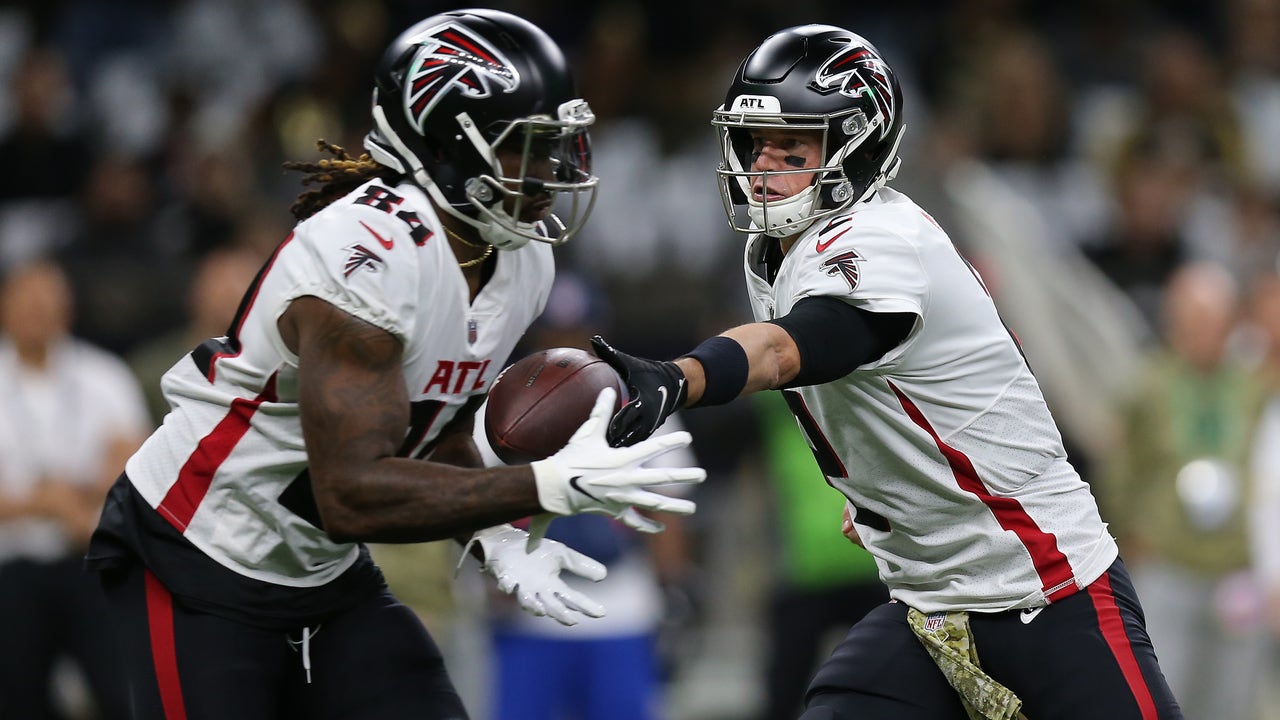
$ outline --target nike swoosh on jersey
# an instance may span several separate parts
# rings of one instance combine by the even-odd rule
[[[391,250],[394,246],[394,241],[392,240],[385,239],[378,233],[362,221],[358,221],[368,232],[374,236],[384,249]]]
[[[1045,605],[1040,607],[1024,609],[1020,614],[1020,621],[1024,624],[1029,624],[1045,609]]]
[[[815,246],[816,252],[821,253],[830,247],[833,242],[847,232],[850,228],[846,228],[825,240],[820,240]],[[852,220],[852,216],[845,216],[836,218],[828,222],[827,226],[819,232],[820,236]]]
[[[823,252],[827,249],[839,238],[849,231],[849,227],[839,232],[824,240],[820,240],[815,246],[815,250],[819,253]]]
[[[582,476],[580,475],[571,477],[568,484],[576,491],[598,502],[600,502],[599,498],[582,488],[579,482]]]

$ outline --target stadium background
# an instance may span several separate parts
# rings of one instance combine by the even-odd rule
[[[734,67],[769,31],[816,20],[851,27],[873,41],[904,79],[908,128],[897,186],[928,207],[983,272],[1009,323],[1019,332],[1086,478],[1109,450],[1115,404],[1160,333],[1158,296],[1174,266],[1194,258],[1222,263],[1247,288],[1275,266],[1280,240],[1280,1],[1086,0],[1074,3],[986,0],[839,3],[814,0],[713,2],[533,0],[490,4],[537,22],[568,50],[584,94],[600,118],[593,140],[603,189],[588,230],[556,255],[561,268],[590,278],[610,312],[611,341],[640,354],[670,357],[706,334],[749,317],[741,288],[740,239],[726,228],[714,180],[715,138],[708,120]],[[422,16],[466,4],[362,0],[5,0],[0,15],[0,266],[43,252],[57,253],[72,274],[78,298],[77,334],[123,355],[182,325],[185,289],[200,258],[215,249],[238,244],[264,256],[287,232],[298,178],[279,169],[283,160],[313,158],[318,137],[356,150],[366,129],[371,68],[390,37]],[[767,502],[750,444],[755,419],[746,412],[709,410],[689,415],[699,457],[711,472],[695,523],[703,604],[694,624],[700,638],[672,678],[673,713],[688,718],[741,717],[755,702],[760,600],[770,572]]]

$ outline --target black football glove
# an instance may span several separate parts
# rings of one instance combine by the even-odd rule
[[[674,362],[652,360],[630,356],[613,348],[600,335],[591,337],[592,348],[596,355],[613,367],[621,375],[631,398],[613,418],[607,431],[607,439],[614,447],[631,446],[651,436],[668,416],[684,405],[687,395],[686,376]]]

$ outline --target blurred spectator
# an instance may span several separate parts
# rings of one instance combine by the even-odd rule
[[[1144,603],[1149,631],[1168,680],[1189,718],[1254,719],[1264,643],[1256,607],[1256,589],[1251,578],[1248,527],[1251,492],[1248,471],[1255,430],[1264,397],[1256,376],[1228,352],[1228,340],[1238,318],[1238,291],[1228,271],[1215,265],[1193,264],[1177,269],[1163,297],[1163,348],[1153,354],[1142,380],[1142,388],[1127,409],[1123,442],[1118,444],[1103,493],[1108,518]]]
[[[198,257],[212,250],[230,245],[232,237],[242,218],[254,212],[264,212],[256,198],[254,185],[244,181],[255,174],[248,149],[229,144],[224,146],[205,147],[201,145],[186,147],[171,156],[169,179],[180,191],[165,203],[158,213],[162,220],[161,229],[166,245],[162,251],[172,255],[189,258]],[[283,239],[285,229],[275,242]]]
[[[1254,496],[1250,506],[1249,525],[1254,571],[1261,590],[1261,601],[1270,656],[1266,669],[1262,699],[1269,711],[1266,717],[1271,719],[1280,707],[1280,688],[1275,681],[1280,674],[1280,524],[1275,521],[1280,515],[1280,276],[1273,267],[1269,272],[1259,275],[1249,297],[1249,326],[1256,333],[1260,352],[1260,369],[1265,387],[1265,404],[1254,442],[1251,462]]]
[[[160,378],[176,362],[189,362],[188,353],[205,340],[226,335],[243,295],[256,274],[262,259],[248,250],[233,248],[213,251],[201,260],[189,287],[185,306],[188,318],[184,326],[174,331],[147,341],[129,355],[128,360],[143,389],[153,423],[159,425],[170,408],[160,389]]]
[[[1087,248],[1088,256],[1106,276],[1129,296],[1152,327],[1158,326],[1164,289],[1174,271],[1194,256],[1186,230],[1187,215],[1200,180],[1200,154],[1185,135],[1152,129],[1127,145],[1116,160],[1112,179],[1116,210],[1110,228]]]
[[[1140,371],[1142,347],[1153,332],[1129,298],[1072,246],[1050,247],[1045,217],[983,161],[958,162],[946,175],[944,185],[957,229],[964,236],[965,254],[980,273],[1004,320],[1019,340],[1060,428],[1073,463],[1086,480],[1091,480],[1093,464],[1114,446],[1117,422],[1116,399],[1127,397]]]
[[[1280,197],[1280,144],[1273,141],[1280,133],[1280,0],[1233,0],[1229,5],[1230,42],[1226,46],[1229,53],[1232,83],[1230,88],[1240,120],[1246,149],[1246,160],[1251,177],[1274,197]]]
[[[73,0],[59,4],[63,7],[50,33],[67,57],[72,79],[81,100],[80,115],[96,144],[130,156],[148,155],[158,150],[166,135],[170,118],[162,81],[169,66],[162,62],[162,45],[170,37],[165,4],[154,0],[116,0],[106,3]]]
[[[1244,129],[1229,92],[1230,82],[1223,82],[1225,62],[1211,51],[1211,41],[1202,28],[1171,27],[1155,31],[1147,38],[1139,94],[1128,134],[1117,148],[1118,156],[1134,143],[1149,143],[1154,139],[1157,146],[1181,155],[1188,171],[1185,196],[1172,213],[1190,258],[1230,265],[1235,239],[1224,235],[1222,227],[1235,187],[1249,179],[1249,154]]]
[[[65,656],[74,659],[92,691],[101,719],[128,718],[127,686],[116,673],[115,654],[101,589],[82,569],[82,558],[106,490],[143,438],[147,427],[143,399],[124,362],[70,335],[72,297],[65,277],[57,265],[38,260],[11,271],[0,294],[0,381],[6,401],[0,405],[0,637],[4,638],[0,661],[0,717],[33,720],[55,717],[50,675],[56,661]]]
[[[600,117],[592,132],[594,171],[602,178],[593,220],[573,243],[565,247],[573,267],[606,280],[616,304],[616,326],[644,346],[679,348],[716,306],[705,302],[709,284],[737,285],[737,273],[725,272],[736,265],[742,243],[729,232],[723,218],[714,177],[709,173],[716,163],[716,145],[707,114],[724,100],[723,91],[713,80],[739,61],[737,26],[731,23],[687,46],[668,37],[664,24],[638,3],[616,2],[601,6],[582,47],[583,91]],[[619,82],[632,67],[652,67],[633,82]],[[663,102],[645,102],[655,95],[665,98]],[[699,73],[686,72],[689,66],[704,68]],[[661,41],[666,52],[653,47]]]
[[[159,188],[143,160],[109,152],[94,162],[76,215],[77,227],[70,243],[59,255],[77,292],[76,334],[115,353],[127,354],[135,344],[182,323],[182,306],[171,299],[183,297],[189,262],[172,249],[173,238],[159,225],[157,215]]]
[[[176,4],[171,18],[173,36],[166,70],[175,94],[186,99],[192,107],[190,134],[193,142],[202,147],[224,147],[243,136],[261,105],[286,85],[306,77],[323,54],[321,31],[310,5],[296,0],[275,0],[266,3],[253,0],[192,0]]]
[[[6,171],[0,174],[0,268],[56,248],[70,235],[72,202],[78,197],[87,181],[91,155],[89,145],[75,120],[74,96],[63,57],[52,47],[40,47],[32,50],[21,59],[10,81],[9,92],[14,108],[14,120],[7,133],[0,137],[0,157],[4,158]]]
[[[1259,422],[1258,436],[1253,449],[1253,468],[1257,492],[1251,512],[1254,521],[1251,525],[1254,563],[1268,596],[1270,620],[1274,633],[1280,639],[1280,524],[1273,521],[1280,516],[1280,276],[1273,270],[1260,278],[1250,296],[1248,319],[1250,326],[1258,335],[1260,370],[1266,396],[1264,410]]]
[[[1230,246],[1223,263],[1233,274],[1242,287],[1253,287],[1258,281],[1259,277],[1274,274],[1276,258],[1280,256],[1280,193],[1269,196],[1261,186],[1251,184],[1239,186],[1229,199],[1228,216],[1224,218],[1219,229],[1225,244]]]
[[[1209,37],[1188,29],[1170,27],[1153,33],[1148,37],[1140,88],[1142,104],[1133,118],[1134,135],[1148,131],[1182,134],[1199,147],[1210,170],[1218,181],[1239,179],[1246,162],[1245,140],[1235,108],[1228,94],[1228,85],[1221,82],[1225,64],[1211,51]]]
[[[1023,30],[994,37],[978,55],[983,62],[975,69],[980,79],[972,84],[975,107],[960,109],[977,115],[973,120],[982,158],[1011,189],[1031,204],[1044,219],[1045,240],[1051,252],[1070,251],[1099,233],[1107,219],[1109,208],[1102,181],[1094,167],[1074,151],[1073,127],[1067,84],[1044,39]]]
[[[791,720],[801,711],[804,693],[821,660],[827,656],[846,631],[872,609],[888,600],[888,590],[879,580],[876,564],[869,552],[859,546],[831,541],[846,500],[839,492],[815,493],[813,484],[824,477],[792,413],[779,393],[762,393],[752,397],[762,427],[761,450],[772,492],[770,511],[779,550],[774,562],[772,588],[767,617],[767,645],[765,649],[765,705],[762,720]]]
[[[10,167],[19,170],[0,176],[0,199],[31,198],[59,199],[71,197],[78,193],[84,182],[88,166],[89,149],[73,120],[74,98],[63,57],[52,47],[35,48],[23,58],[11,80],[10,91],[15,107],[14,123],[7,135],[0,142],[0,150]]]

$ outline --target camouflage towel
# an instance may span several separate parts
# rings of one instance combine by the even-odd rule
[[[926,614],[912,608],[908,612],[909,625],[942,672],[951,686],[957,691],[971,720],[1028,720],[1021,712],[1022,702],[1013,692],[990,677],[980,668],[977,650],[972,637],[967,612],[941,612]]]

